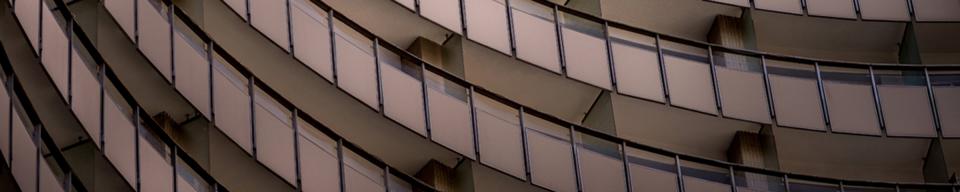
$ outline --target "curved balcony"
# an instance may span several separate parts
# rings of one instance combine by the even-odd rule
[[[842,180],[788,173],[740,165],[677,153],[629,141],[568,122],[517,103],[472,84],[428,63],[371,33],[320,1],[271,1],[249,2],[258,5],[249,7],[272,7],[276,10],[248,10],[247,1],[227,0],[226,4],[268,39],[322,77],[374,110],[435,142],[478,162],[521,180],[555,191],[599,191],[654,190],[661,191],[732,190],[840,190],[912,188],[949,189],[956,187],[949,184],[904,184]],[[688,59],[689,49],[674,49],[667,51],[654,46],[657,52],[675,52],[673,56],[679,67],[699,68],[708,74],[716,68],[695,63],[698,59]],[[901,65],[864,65],[867,71],[875,67],[908,67]],[[726,50],[734,53],[747,54],[754,53],[736,50]],[[789,57],[777,57],[786,60],[803,60]],[[762,181],[769,185],[748,184]],[[747,175],[765,175],[762,179]],[[654,58],[665,55],[654,52]],[[708,64],[712,59],[698,61]],[[711,83],[711,78],[705,78],[706,83]],[[702,54],[708,58],[714,54]],[[712,47],[704,52],[712,52]]]
[[[789,14],[845,19],[862,20],[908,22],[912,21],[925,22],[960,22],[960,2],[949,0],[752,0],[703,0],[705,1],[742,7]]]

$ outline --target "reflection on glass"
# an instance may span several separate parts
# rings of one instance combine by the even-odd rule
[[[612,27],[608,27],[608,32],[610,36],[611,48],[616,75],[617,87],[619,92],[625,94],[661,102],[665,101],[661,79],[658,52],[656,45],[656,38]]]
[[[213,60],[213,90],[214,104],[213,108],[215,115],[214,121],[216,126],[248,153],[252,155],[252,147],[251,122],[246,120],[252,117],[250,106],[251,99],[249,95],[248,86],[248,80],[228,66],[224,66],[223,59],[218,56]]]
[[[728,169],[716,167],[698,163],[687,161],[681,161],[681,169],[683,176],[684,191],[691,192],[726,192],[731,191],[730,180]]]
[[[474,147],[474,140],[470,109],[467,97],[468,90],[433,73],[426,73],[427,91],[429,101],[428,105],[430,114],[430,128],[432,135],[431,139],[469,158],[473,159],[475,154]]]
[[[343,89],[369,106],[376,109],[379,104],[377,92],[376,69],[373,52],[373,41],[365,37],[347,26],[341,22],[337,21],[335,26],[336,36],[336,58],[336,72],[338,79],[337,84]]]
[[[251,24],[266,36],[285,50],[289,50],[289,46],[287,14],[287,6],[285,0],[247,0],[250,16]]]
[[[527,138],[529,165],[533,183],[555,191],[576,191],[576,177],[574,167],[573,156],[570,139],[570,133],[568,129],[529,114],[524,114],[524,126]]]
[[[496,50],[509,55],[511,52],[508,24],[506,12],[505,0],[464,0],[465,5],[466,21],[467,26],[469,26],[467,36],[468,38],[489,46]]]
[[[735,171],[734,174],[736,183],[737,191],[740,192],[785,192],[786,190],[783,178],[779,176],[774,176],[755,173],[739,171]]]
[[[255,89],[254,125],[255,137],[255,145],[257,149],[257,159],[290,183],[296,183],[296,173],[294,147],[293,132],[290,111],[284,108],[271,98],[264,93],[259,89]]]
[[[458,34],[462,34],[461,20],[460,15],[460,0],[419,0],[420,10],[420,14],[430,20],[436,22],[440,25]]]
[[[661,43],[671,103],[674,105],[712,114],[716,114],[717,112],[710,67],[706,49],[667,41],[662,41]]]
[[[331,45],[329,31],[328,17],[325,11],[304,0],[291,0],[291,31],[293,38],[293,42],[296,47],[294,50],[294,56],[328,81],[333,82],[333,71]]]
[[[960,118],[951,118],[954,117],[960,117],[960,98],[960,84],[960,71],[929,71],[930,80],[932,86],[939,117],[942,133],[944,137],[960,137]]]
[[[420,67],[408,60],[403,60],[395,53],[391,52],[386,49],[380,49],[380,64],[383,99],[383,109],[386,116],[413,130],[423,136],[427,136],[422,87]]]
[[[856,12],[853,0],[806,0],[806,5],[808,14],[813,15],[820,16],[833,17],[853,19],[857,18]]]
[[[607,89],[611,89],[610,70],[607,57],[606,43],[602,24],[591,21],[574,15],[560,12],[562,28],[563,44],[567,73],[571,77],[593,85]]]
[[[583,191],[604,191],[608,192],[623,191],[627,191],[621,149],[619,144],[585,134],[581,133],[577,133],[577,152]]]
[[[510,3],[513,19],[513,25],[515,36],[516,56],[535,65],[557,73],[561,72],[556,30],[554,20],[553,10],[549,8],[528,0],[515,0]]]
[[[937,133],[935,127],[925,78],[922,70],[901,71],[899,70],[874,70],[881,106],[883,110],[884,124],[888,135],[895,136],[909,136],[936,137]]]
[[[713,59],[716,66],[716,73],[724,116],[730,117],[763,123],[770,123],[770,117],[763,76],[763,68],[760,58],[756,57],[718,51],[714,51]]]
[[[828,104],[832,130],[838,132],[873,135],[880,135],[880,130],[869,72],[865,69],[832,67],[821,67],[821,76],[823,80],[824,93]]]
[[[826,129],[820,98],[816,72],[814,65],[791,62],[771,59],[766,59],[771,94],[773,98],[778,125],[785,126],[825,131]]]
[[[138,46],[145,56],[168,81],[172,81],[171,52],[171,46],[170,23],[166,20],[169,9],[163,5],[159,1],[149,0],[139,0],[138,7],[139,39]]]
[[[677,192],[678,189],[675,159],[671,157],[661,155],[633,148],[628,148],[627,151],[630,170],[632,191],[648,191]]]
[[[340,179],[338,171],[339,165],[336,148],[336,142],[331,139],[309,124],[298,118],[297,128],[299,129],[299,134],[298,139],[300,150],[299,161],[301,164],[300,170],[302,187],[303,191],[340,191],[339,186]]]
[[[477,122],[478,136],[480,148],[481,162],[503,171],[518,178],[525,178],[524,161],[522,146],[522,138],[519,119],[519,111],[515,109],[488,98],[480,94],[475,94],[473,99],[474,103]]]

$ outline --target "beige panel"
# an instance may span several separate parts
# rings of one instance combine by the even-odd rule
[[[13,176],[16,180],[20,187],[21,191],[36,191],[37,174],[36,170],[38,157],[36,145],[34,143],[32,134],[27,131],[23,121],[16,111],[13,116],[12,137],[12,163],[10,167]]]
[[[14,3],[14,12],[18,19],[22,29],[33,48],[34,53],[39,53],[40,46],[38,45],[40,32],[39,30],[40,26],[39,10],[40,10],[40,0],[20,0],[16,3]]]
[[[626,191],[625,175],[624,171],[623,162],[620,156],[619,148],[613,148],[607,147],[608,143],[603,144],[604,151],[593,149],[601,146],[592,146],[588,143],[578,143],[578,156],[583,187],[583,191],[603,191],[607,192]],[[606,150],[617,150],[616,153]]]
[[[11,153],[10,148],[10,138],[11,140],[10,131],[10,106],[11,100],[7,93],[6,83],[0,83],[0,152],[3,156],[1,157],[7,165],[11,165],[10,164],[9,154]]]
[[[420,14],[426,18],[437,23],[447,29],[459,34],[462,34],[462,29],[460,13],[460,0],[420,0]]]
[[[64,187],[62,183],[59,179],[61,176],[55,174],[48,164],[49,161],[45,159],[41,159],[39,172],[40,176],[40,180],[39,184],[40,186],[39,192],[64,192]]]
[[[684,186],[684,191],[689,192],[727,192],[731,191],[730,185],[725,183],[719,183],[695,177],[687,176],[683,176]],[[683,169],[686,170],[686,168]]]
[[[625,94],[661,102],[664,102],[663,88],[660,76],[660,70],[658,54],[656,50],[654,38],[614,28],[608,28],[611,38],[611,47],[613,54],[613,59],[616,71],[616,76],[619,92]],[[623,39],[621,43],[619,39]]]
[[[514,24],[515,41],[517,52],[517,57],[536,65],[560,74],[559,52],[557,42],[557,36],[555,27],[552,16],[545,18],[513,7],[512,12]],[[539,7],[535,7],[539,9],[546,9]]]
[[[173,169],[171,165],[170,156],[169,152],[159,140],[141,130],[141,137],[139,138],[140,164],[140,169],[141,173],[150,173],[148,174],[141,174],[141,188],[145,192],[169,192],[174,191],[173,186]]]
[[[303,186],[303,191],[308,192],[339,192],[339,175],[337,171],[339,168],[336,155],[336,151],[327,151],[319,146],[321,142],[325,142],[322,144],[330,145],[330,143],[316,139],[308,139],[309,136],[303,134],[298,138],[300,149],[301,174]]]
[[[178,174],[177,177],[177,192],[198,192],[198,186],[194,186],[193,184],[189,182],[185,179],[184,178],[182,174]]]
[[[247,8],[247,0],[223,0],[226,4],[236,12],[242,19],[246,20]]]
[[[135,34],[134,22],[135,16],[135,8],[134,0],[104,0],[104,5],[108,11],[113,17],[114,19],[131,40],[134,40]]]
[[[937,107],[939,115],[939,119],[941,124],[942,133],[944,137],[960,137],[960,118],[955,118],[960,116],[960,92],[960,87],[934,87],[934,94],[936,98]]]
[[[569,134],[566,129],[546,121],[529,115],[524,115],[524,125],[527,133],[528,151],[531,175],[531,179],[533,183],[543,186],[551,190],[567,192],[570,191],[576,191],[576,181],[571,144],[569,140]]]
[[[818,130],[826,130],[820,101],[820,97],[816,80],[776,75],[770,75],[771,93],[774,99],[774,104],[777,117],[777,122],[779,125]]]
[[[960,21],[960,1],[954,0],[914,0],[913,3],[917,20],[922,21]]]
[[[136,150],[135,146],[136,138],[135,128],[132,122],[129,118],[132,114],[127,113],[126,109],[122,109],[109,97],[105,97],[104,100],[103,112],[104,126],[103,128],[104,152],[107,157],[114,166],[129,183],[136,183]]]
[[[474,98],[478,131],[478,136],[480,148],[481,162],[502,171],[519,178],[525,178],[524,159],[522,145],[522,138],[519,119],[519,111],[488,98],[477,94]]]
[[[862,19],[881,20],[904,21],[909,21],[910,19],[909,11],[907,7],[907,0],[859,0]]]
[[[200,45],[195,44],[195,42],[188,41],[184,35],[177,32],[174,38],[174,61],[176,78],[175,83],[176,87],[186,98],[194,106],[207,118],[211,118],[210,111],[210,79],[209,74],[210,70],[210,66],[206,56],[204,48]]]
[[[350,192],[377,192],[384,191],[384,182],[383,171],[378,167],[367,161],[351,151],[347,149],[343,150],[344,176],[346,186],[345,187],[345,191]]]
[[[474,40],[506,54],[511,54],[508,24],[507,22],[506,7],[503,0],[464,0],[465,5],[466,21],[468,28],[468,38]]]
[[[562,28],[564,50],[566,59],[567,71],[568,76],[608,90],[611,89],[610,67],[608,63],[606,47],[606,43],[602,36],[593,36],[603,34],[589,34],[567,27]]]
[[[168,81],[172,81],[171,60],[171,52],[170,25],[167,20],[167,11],[159,12],[153,5],[159,2],[148,0],[139,0],[138,4],[139,36],[139,48],[148,59],[161,73]]]
[[[338,82],[339,86],[352,95],[369,106],[377,109],[379,104],[377,93],[376,68],[372,53],[363,51],[373,44],[354,44],[354,42],[346,39],[342,34],[337,34],[336,45],[336,63]]]
[[[676,57],[664,54],[666,73],[671,101],[673,105],[679,106],[707,113],[716,114],[716,108],[713,85],[710,73],[710,68],[707,64]]]
[[[246,82],[236,77],[217,63],[214,65],[216,69],[213,74],[214,113],[216,114],[215,122],[216,126],[248,153],[252,155],[252,144],[251,125],[249,120],[252,116],[250,106],[250,97],[248,94]]]
[[[68,63],[68,55],[69,47],[67,37],[57,21],[50,11],[42,11],[43,26],[42,37],[43,39],[42,44],[43,50],[41,54],[41,61],[47,72],[50,76],[54,84],[58,89],[64,98],[67,99],[68,95],[68,72],[69,68]]]
[[[878,89],[880,96],[881,105],[883,109],[884,123],[888,135],[893,136],[908,136],[931,137],[937,137],[937,133],[935,127],[927,89],[923,86],[897,85],[880,85]]]
[[[876,135],[880,135],[879,123],[877,119],[874,100],[871,85],[851,84],[828,81],[824,81],[824,86],[830,117],[832,130],[836,132]]]
[[[381,71],[383,86],[384,113],[388,117],[423,136],[426,136],[426,121],[424,111],[423,95],[421,81],[397,69],[394,65],[381,62]]]
[[[100,86],[98,81],[93,72],[89,70],[79,57],[75,50],[72,67],[73,78],[72,83],[73,88],[71,108],[81,124],[85,129],[93,142],[99,147],[100,143],[100,118],[101,96]]]
[[[249,5],[250,17],[252,25],[266,36],[285,50],[289,51],[289,42],[286,0],[249,0]]]
[[[393,0],[396,2],[402,5],[408,9],[411,9],[409,10],[414,11],[416,6],[415,0]]]
[[[289,183],[296,184],[296,173],[294,147],[294,135],[289,115],[284,112],[275,110],[284,110],[261,98],[262,94],[257,94],[258,101],[255,110],[255,130],[256,146],[258,150],[257,159]]]
[[[804,14],[802,9],[800,0],[756,0],[754,1],[756,8],[761,9],[782,12],[797,14]]]
[[[745,7],[751,7],[750,0],[708,0],[711,1],[735,5]]]
[[[431,86],[428,90],[430,121],[430,126],[432,135],[431,139],[471,159],[475,158],[474,141],[469,104],[455,97],[442,92]]]
[[[293,42],[295,46],[294,53],[295,57],[308,66],[313,70],[329,81],[333,83],[333,76],[331,44],[329,33],[329,26],[326,13],[309,3],[303,1],[305,0],[291,0],[291,15]]]
[[[723,67],[716,67],[717,75],[723,107],[723,112],[725,116],[757,122],[764,123],[769,123],[771,122],[764,84],[764,80],[762,74]]]
[[[845,18],[856,19],[857,17],[855,8],[853,0],[806,0],[806,3],[808,14],[818,16]]]
[[[640,150],[631,148],[627,150],[630,161],[631,184],[633,191],[651,191],[678,192],[677,177],[675,169],[674,159]]]

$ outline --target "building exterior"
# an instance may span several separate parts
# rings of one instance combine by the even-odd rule
[[[2,191],[391,191],[593,191],[658,192],[742,191],[775,192],[866,191],[960,192],[960,0],[272,0],[6,0],[0,11],[0,80],[0,148],[4,161],[0,174]]]

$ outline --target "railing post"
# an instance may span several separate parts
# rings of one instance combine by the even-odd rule
[[[517,56],[516,41],[516,37],[513,18],[512,9],[511,5],[510,0],[504,0],[507,19],[508,30],[509,34],[508,38],[510,45],[510,56],[515,57]]]
[[[343,138],[338,138],[337,141],[337,147],[336,151],[338,160],[338,166],[339,182],[339,186],[340,192],[346,192],[345,185],[345,175],[344,171],[345,169],[345,165],[343,159]]]
[[[717,113],[717,117],[724,117],[723,112],[722,97],[720,93],[720,89],[719,86],[714,58],[713,46],[707,46],[707,51],[709,63],[711,79],[712,84],[715,95],[715,101]]]
[[[374,38],[373,48],[375,71],[377,91],[378,107],[377,105],[378,112],[382,115],[386,115],[384,111],[384,103],[383,84],[379,52],[380,45],[379,47],[380,39],[378,38]]]
[[[821,107],[822,113],[823,119],[824,117],[825,129],[829,134],[832,130],[830,119],[829,110],[828,104],[825,92],[825,86],[823,82],[822,73],[819,62],[815,62],[814,64],[818,90]]]
[[[677,175],[677,183],[679,191],[680,192],[685,192],[684,185],[682,169],[681,162],[679,156],[680,155],[674,154],[675,166],[676,171]]]
[[[629,147],[626,141],[625,140],[620,142],[621,148],[621,152],[624,169],[625,183],[626,188],[627,188],[626,192],[633,192],[632,175],[630,171],[630,162],[627,148]]]
[[[869,66],[868,68],[871,82],[872,92],[875,104],[877,119],[878,117],[880,128],[881,126],[881,132],[883,136],[887,136],[887,132],[883,116],[883,112],[880,100],[880,96],[878,92],[878,88],[876,80],[876,78],[873,66]]]
[[[784,188],[785,192],[791,192],[790,188],[789,175],[784,174],[782,178],[782,181],[784,185]]]
[[[580,168],[579,156],[578,152],[576,132],[575,127],[577,126],[573,125],[569,125],[569,137],[571,145],[573,162],[574,164],[574,172],[576,180],[577,191],[583,191],[583,186],[581,173]]]
[[[477,162],[480,162],[481,159],[479,137],[479,128],[477,120],[477,113],[475,105],[475,91],[474,86],[470,85],[468,92],[469,91],[467,95],[470,109],[471,121],[473,137],[474,150],[474,154]]]
[[[521,106],[518,113],[519,115],[519,120],[521,135],[522,146],[524,162],[525,174],[527,183],[532,183],[531,163],[529,158],[530,158],[527,135],[527,131],[525,127],[524,108],[525,107]]]
[[[924,66],[923,71],[927,91],[929,103],[931,107],[935,127],[939,137],[944,137],[942,127],[940,116],[935,94],[933,89],[932,82],[930,78],[929,69]]]
[[[734,192],[738,192],[737,183],[735,176],[735,173],[732,165],[728,165],[728,175],[731,188],[731,191]]]
[[[611,84],[611,90],[616,93],[619,93],[618,88],[618,84],[617,82],[615,62],[610,38],[609,29],[610,27],[608,22],[604,20],[603,25],[604,39],[606,50],[607,60],[609,68]]]
[[[764,87],[768,106],[768,110],[770,115],[772,125],[777,125],[777,120],[776,111],[774,99],[772,95],[772,88],[770,83],[768,66],[767,65],[765,56],[761,55],[760,59],[761,63]]]
[[[558,53],[560,64],[560,72],[563,77],[567,77],[567,73],[566,60],[564,51],[564,43],[562,30],[562,26],[560,21],[560,17],[559,5],[554,4],[552,8],[554,18],[555,30]]]
[[[140,112],[141,108],[136,105],[134,113],[134,121],[135,131],[134,129],[135,137],[134,136],[135,144],[134,143],[135,151],[135,155],[136,183],[135,189],[138,191],[142,191],[142,184],[141,169],[142,171],[141,165],[140,158],[141,160],[140,151],[140,140],[139,142],[141,125],[140,121]]]
[[[301,153],[299,141],[299,120],[298,122],[299,110],[294,108],[291,113],[291,123],[293,131],[294,156],[295,167],[296,185],[297,191],[303,191],[302,178],[302,170]]]
[[[420,75],[422,94],[423,104],[425,125],[426,133],[426,137],[428,140],[432,140],[432,135],[430,119],[429,100],[428,91],[427,80],[426,76],[428,71],[427,72],[425,65],[428,65],[420,60],[419,65],[420,63],[421,77]]]
[[[339,85],[338,82],[337,64],[336,47],[336,39],[335,26],[334,22],[336,21],[335,17],[336,13],[332,8],[328,12],[328,20],[327,24],[328,24],[330,43],[331,57],[331,67],[332,73],[331,82],[335,87]]]
[[[256,86],[254,85],[256,82],[256,77],[251,75],[248,79],[248,92],[250,116],[250,127],[251,145],[251,149],[252,157],[256,160],[258,160],[257,156],[258,152],[257,150],[256,127],[256,91],[255,93]]]
[[[671,104],[669,87],[668,80],[666,73],[665,64],[663,53],[663,50],[661,44],[661,38],[659,34],[655,34],[655,45],[657,50],[657,54],[659,69],[660,78],[661,82],[664,99],[665,106],[670,106]]]

